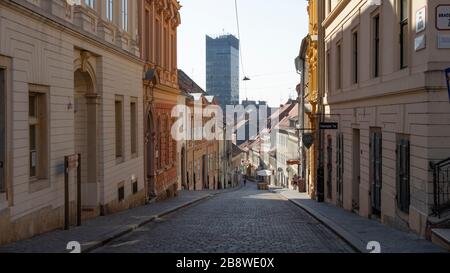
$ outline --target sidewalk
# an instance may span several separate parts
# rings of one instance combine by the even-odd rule
[[[193,204],[222,193],[233,191],[240,187],[221,191],[195,191],[197,192],[183,191],[179,192],[178,197],[121,212],[116,214],[100,217],[84,222],[81,227],[72,227],[69,231],[59,230],[53,231],[39,236],[0,247],[0,253],[66,253],[70,252],[66,249],[68,242],[75,241],[80,243],[82,252],[89,252],[142,226],[156,219]]]
[[[308,195],[300,193],[296,191],[284,189],[271,189],[272,192],[279,194],[293,203],[306,211],[328,227],[336,233],[360,252],[364,253],[368,253],[367,244],[372,241],[381,243],[381,253],[427,253],[446,252],[445,250],[411,232],[406,232],[391,228],[373,220],[362,217],[327,203],[319,203],[310,199]]]

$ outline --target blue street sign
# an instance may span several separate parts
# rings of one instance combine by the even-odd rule
[[[445,71],[447,84],[449,97],[449,102],[450,100],[450,68],[447,68]]]

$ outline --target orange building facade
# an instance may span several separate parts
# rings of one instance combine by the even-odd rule
[[[177,63],[177,28],[181,22],[179,13],[180,5],[177,0],[147,0],[139,2],[139,40],[141,49],[141,57],[145,62],[143,72],[144,100],[145,168],[147,199],[165,199],[176,195],[178,189],[177,178],[177,144],[171,135],[171,128],[174,121],[171,116],[171,111],[176,104],[179,93]]]

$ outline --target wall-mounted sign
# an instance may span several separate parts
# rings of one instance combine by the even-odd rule
[[[450,35],[448,34],[438,34],[438,48],[441,49],[450,49]]]
[[[322,122],[324,123],[320,123],[319,128],[322,130],[337,130],[338,128],[338,123],[326,122]]]
[[[447,68],[445,71],[446,78],[448,91],[449,97],[449,102],[450,100],[450,68]]]
[[[302,139],[304,146],[308,149],[310,149],[312,146],[314,142],[314,137],[312,133],[305,133],[304,135],[303,133]]]
[[[450,32],[450,5],[446,5],[448,4],[444,5],[438,5],[436,8],[436,28],[439,30],[449,30]]]
[[[415,51],[419,51],[420,50],[425,49],[426,45],[426,43],[425,34],[423,34],[415,38]]]
[[[420,9],[416,12],[416,33],[419,33],[425,30],[426,28],[426,7],[424,7]]]

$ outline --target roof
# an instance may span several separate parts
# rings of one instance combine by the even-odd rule
[[[294,129],[291,125],[291,121],[298,121],[298,116],[299,108],[297,103],[295,103],[294,106],[284,118],[277,124],[276,128],[279,129]]]
[[[178,71],[178,79],[180,90],[184,92],[189,94],[196,93],[200,93],[205,94],[206,92],[193,80],[182,70],[180,68]]]

